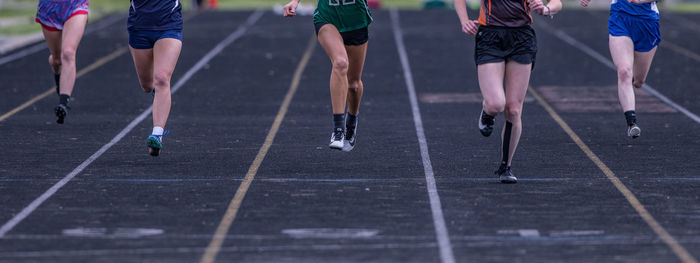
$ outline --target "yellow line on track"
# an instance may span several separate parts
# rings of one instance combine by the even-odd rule
[[[582,140],[559,115],[540,95],[540,94],[530,86],[529,91],[538,102],[561,127],[578,146],[599,168],[622,194],[636,211],[656,234],[662,239],[665,244],[669,246],[676,256],[684,263],[697,263],[697,261],[674,237],[670,235],[660,223],[654,218],[637,198],[612,171]]]
[[[76,73],[76,79],[77,79],[98,68],[115,59],[125,53],[129,50],[127,46],[116,50],[108,55],[97,60],[91,64]],[[45,98],[55,92],[56,87],[55,85],[48,90],[27,101],[19,106],[0,116],[0,123],[22,110],[30,106],[40,100]],[[184,15],[186,16],[182,19],[186,21],[200,13],[198,12],[190,12]]]
[[[249,169],[244,179],[238,188],[210,243],[200,261],[202,263],[213,263],[224,241],[224,238],[227,234],[238,212],[250,186],[270,148],[278,132],[280,126],[287,112],[292,99],[298,88],[303,73],[316,46],[316,39],[312,35],[305,52],[294,74],[288,91],[264,142]]]
[[[665,40],[660,43],[662,47],[668,48],[675,52],[693,59],[699,62],[700,62],[700,55],[694,52],[684,48],[666,40]]]

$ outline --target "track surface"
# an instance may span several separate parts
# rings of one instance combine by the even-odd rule
[[[699,123],[642,90],[638,108],[643,135],[635,141],[624,136],[624,119],[617,107],[614,71],[578,48],[585,45],[607,59],[607,12],[566,10],[552,20],[536,18],[539,52],[524,113],[525,128],[513,166],[521,181],[515,185],[500,185],[493,174],[499,159],[499,135],[483,139],[474,127],[480,106],[473,54],[473,39],[462,35],[454,11],[397,11],[419,103],[429,154],[451,247],[441,247],[458,262],[691,262],[700,258],[700,163],[697,158],[700,151]],[[159,158],[148,157],[144,143],[152,122],[147,118],[0,238],[0,262],[198,262],[206,251],[233,197],[263,144],[313,34],[310,16],[286,20],[268,11],[239,38],[197,71],[174,96],[164,151]],[[358,145],[351,153],[329,151],[326,146],[331,124],[327,82],[331,67],[323,50],[316,46],[274,140],[247,192],[216,258],[218,262],[451,262],[441,252],[424,169],[390,13],[376,10],[364,76],[365,96],[361,110]],[[56,125],[52,110],[57,100],[52,94],[0,122],[0,224],[5,224],[109,141],[150,105],[152,96],[141,93],[129,54],[125,53],[78,78],[71,110],[65,125]],[[700,55],[700,31],[687,21],[698,21],[699,16],[664,13],[661,20],[664,42],[658,51],[647,84],[693,114],[700,114]],[[246,22],[252,12],[204,12],[186,22],[184,48],[173,79],[173,84],[222,40]],[[0,115],[49,89],[53,82],[45,50],[0,66]],[[551,117],[544,106],[549,104],[660,225],[686,254],[686,258],[655,232],[605,174]],[[120,21],[85,36],[78,52],[78,70],[126,45],[126,30]],[[581,42],[578,46],[569,45],[553,33],[558,29]],[[537,103],[536,96],[542,96],[547,103]],[[504,120],[499,115],[497,131]]]

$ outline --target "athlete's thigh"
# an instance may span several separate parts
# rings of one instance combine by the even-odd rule
[[[363,43],[365,44],[359,45],[346,46],[347,55],[348,55],[349,66],[348,75],[348,79],[350,82],[353,81],[361,80],[367,50],[368,42]]]
[[[68,48],[74,50],[78,47],[84,33],[87,21],[88,16],[85,14],[80,14],[72,17],[64,23],[63,29],[62,40],[62,48]]]
[[[477,66],[478,78],[479,85],[482,95],[485,99],[490,99],[503,98],[504,96],[503,84],[505,71],[505,62],[494,62],[490,63],[481,64]]]
[[[51,31],[44,28],[42,28],[42,30],[44,37],[46,41],[51,54],[56,56],[60,55],[61,49],[62,35],[62,31]]]
[[[638,79],[644,81],[648,73],[657,48],[658,47],[654,47],[653,49],[647,52],[634,52],[634,64],[633,69],[634,79]]]
[[[531,73],[532,68],[532,64],[522,64],[515,61],[510,61],[506,63],[505,76],[506,90],[505,95],[507,104],[517,103],[522,105],[529,85],[529,81]]]
[[[624,36],[615,36],[609,35],[609,46],[612,58],[614,63],[617,68],[626,67],[632,67],[634,59],[634,44],[630,37]]]
[[[133,59],[135,68],[140,82],[142,86],[147,84],[151,84],[153,80],[153,67],[154,69],[153,49],[136,49],[130,46],[129,47]]]
[[[319,31],[318,36],[318,40],[320,44],[323,48],[328,56],[333,61],[338,58],[343,58],[347,59],[348,55],[341,35],[335,26],[331,24],[325,24]]]
[[[163,38],[156,41],[153,51],[154,53],[154,66],[155,74],[160,74],[164,73],[167,74],[168,79],[172,74],[178,61],[182,46],[182,42],[180,40],[172,38]]]

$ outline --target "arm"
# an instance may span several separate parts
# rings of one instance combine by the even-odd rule
[[[291,0],[290,2],[283,7],[284,11],[284,16],[287,17],[291,17],[296,15],[296,9],[300,2],[300,0]]]
[[[542,0],[530,0],[528,3],[531,9],[532,10],[541,15],[545,16],[549,16],[551,17],[562,9],[562,4],[560,0],[549,0],[547,4],[543,4]],[[581,0],[582,2],[588,0]]]
[[[469,19],[466,7],[466,0],[454,0],[454,7],[456,11],[459,18],[462,29],[463,32],[469,35],[475,35],[477,31],[478,27],[478,22]]]

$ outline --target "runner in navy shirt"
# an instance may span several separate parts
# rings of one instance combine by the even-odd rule
[[[177,63],[182,46],[182,26],[181,3],[177,0],[131,0],[131,4],[127,26],[129,33],[129,41],[130,49],[141,87],[145,92],[154,94],[153,107],[153,130],[146,140],[150,155],[158,156],[162,147],[162,137],[168,133],[164,130],[171,107],[170,79]]]

